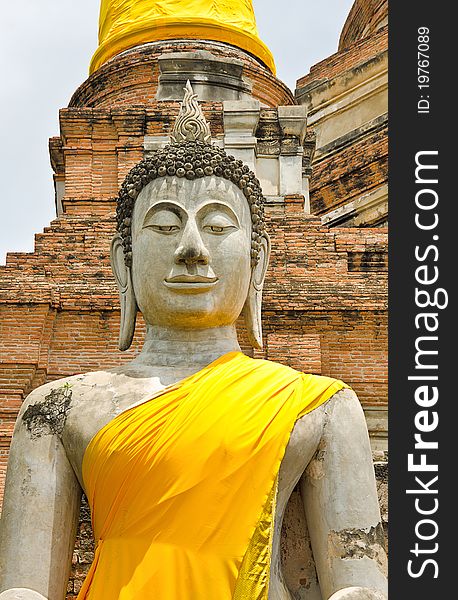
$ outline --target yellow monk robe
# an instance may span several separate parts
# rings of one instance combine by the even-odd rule
[[[87,448],[83,463],[83,478],[91,510],[96,547],[94,561],[77,600],[267,600],[278,471],[292,430],[297,419],[319,406],[344,386],[342,382],[323,377],[303,374],[277,363],[252,359],[237,351],[223,356],[196,374],[122,413],[95,435]]]
[[[258,58],[275,74],[274,59],[269,49],[259,38],[254,12],[251,0],[101,0],[99,31],[99,46],[92,59],[90,69],[91,73],[112,57],[128,49],[144,43],[174,39],[197,39],[224,42],[243,49]]]

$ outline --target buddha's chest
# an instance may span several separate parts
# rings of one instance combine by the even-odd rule
[[[87,448],[92,439],[109,423],[130,408],[150,398],[161,391],[165,387],[158,378],[139,379],[126,386],[115,380],[104,381],[100,384],[95,384],[91,381],[73,390],[72,406],[68,416],[62,438],[67,454],[80,483],[84,489],[82,471],[83,459]]]
[[[127,391],[121,386],[107,386],[103,389],[99,386],[95,394],[89,389],[79,395],[67,421],[63,440],[70,460],[81,483],[83,483],[82,468],[84,455],[88,446],[98,433],[119,417],[150,402],[161,403],[160,398],[166,395],[161,393],[164,388],[159,379],[152,379],[148,381],[138,381],[136,386],[130,386]],[[244,451],[244,435],[256,436],[256,425],[242,416],[239,427],[230,409],[217,418],[212,415],[194,414],[191,410],[181,426],[178,422],[176,427],[181,427],[181,435],[174,430],[175,417],[165,402],[164,407],[148,420],[148,426],[156,427],[156,435],[167,441],[173,437],[174,441],[164,459],[168,461],[168,467],[173,471],[175,463],[182,464],[183,456],[191,458],[196,452],[200,454],[205,446],[220,457]],[[321,433],[321,412],[315,411],[296,423],[283,457],[279,480],[278,508],[281,515],[292,490],[315,452]],[[195,419],[196,429],[188,427],[188,419]],[[286,432],[286,441],[290,432]],[[153,436],[151,444],[156,440]]]
[[[229,467],[227,473],[223,472],[226,466],[226,455],[230,461],[240,452],[245,452],[244,438],[249,432],[240,428],[230,409],[206,425],[207,417],[197,415],[195,419],[194,410],[188,412],[187,417],[201,428],[183,427],[181,436],[169,425],[177,418],[166,400],[161,382],[152,380],[148,382],[139,382],[135,389],[130,388],[127,394],[121,387],[98,389],[96,398],[89,393],[81,394],[68,421],[66,431],[66,442],[72,441],[67,450],[76,471],[82,482],[82,464],[85,453],[92,440],[102,431],[111,431],[111,425],[128,414],[147,407],[162,406],[163,410],[152,410],[150,417],[142,424],[147,427],[141,434],[150,436],[145,448],[145,464],[143,470],[136,459],[135,469],[140,468],[140,479],[145,476],[138,484],[137,503],[141,490],[149,489],[164,492],[156,485],[172,477],[175,488],[181,482],[184,490],[196,489],[192,480],[181,481],[189,475],[183,468],[187,461],[202,462],[197,468],[200,483],[207,464],[213,462],[220,464],[213,476],[217,478],[223,473],[222,480],[230,482],[235,470]],[[279,562],[279,552],[282,523],[288,501],[297,483],[315,454],[321,438],[324,420],[324,412],[321,407],[298,420],[291,431],[285,431],[286,450],[280,452],[281,462],[274,526],[271,579],[280,585],[282,580]],[[114,466],[114,471],[128,477],[132,474],[128,464],[130,450],[127,443],[125,455],[117,450],[115,458],[119,463]],[[200,502],[192,502],[192,506],[205,507],[205,518],[209,511],[208,498],[205,493]],[[150,475],[144,476],[148,468],[147,461],[157,461],[157,467],[151,475],[154,481],[149,481]],[[124,444],[130,437],[135,441],[137,427],[133,422],[130,432],[119,442]],[[123,528],[129,522],[128,507],[133,504],[129,501],[124,512]],[[246,491],[252,483],[251,475],[241,492],[246,496]],[[118,498],[118,493],[111,485],[106,487]],[[109,444],[118,442],[115,432]],[[191,539],[199,535],[201,528],[197,528]],[[126,487],[132,492],[135,481]],[[162,451],[174,436],[166,452]],[[229,489],[241,488],[237,485],[230,485]],[[158,451],[151,452],[156,444]],[[232,505],[238,503],[235,497]],[[196,522],[200,514],[195,514]]]

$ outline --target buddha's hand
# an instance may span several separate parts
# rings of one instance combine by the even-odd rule
[[[386,596],[380,592],[369,588],[357,587],[351,587],[340,590],[331,596],[328,600],[386,600]]]
[[[0,593],[0,600],[48,600],[44,596],[37,592],[29,589],[23,588],[13,588]]]

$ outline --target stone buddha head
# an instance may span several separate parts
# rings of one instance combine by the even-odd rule
[[[250,343],[255,347],[262,348],[261,310],[262,290],[270,253],[270,244],[264,222],[264,200],[259,182],[250,168],[211,142],[210,130],[189,83],[172,138],[172,143],[144,159],[130,171],[120,190],[117,209],[117,233],[112,241],[111,260],[121,299],[121,325],[119,345],[121,350],[128,350],[132,341],[135,327],[136,313],[140,310],[147,324],[183,329],[203,329],[233,325],[243,312]]]

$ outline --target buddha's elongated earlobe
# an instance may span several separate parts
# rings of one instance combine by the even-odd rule
[[[121,316],[119,342],[119,349],[123,351],[130,349],[135,330],[136,317],[138,309],[133,287],[132,283],[131,270],[125,263],[121,236],[117,233],[113,239],[111,245],[111,262],[113,273],[117,282],[120,296]]]
[[[255,349],[262,349],[263,345],[262,326],[261,312],[263,287],[270,256],[270,238],[265,232],[261,239],[261,247],[259,253],[259,259],[257,265],[253,270],[248,295],[243,310],[243,314],[250,343]]]

